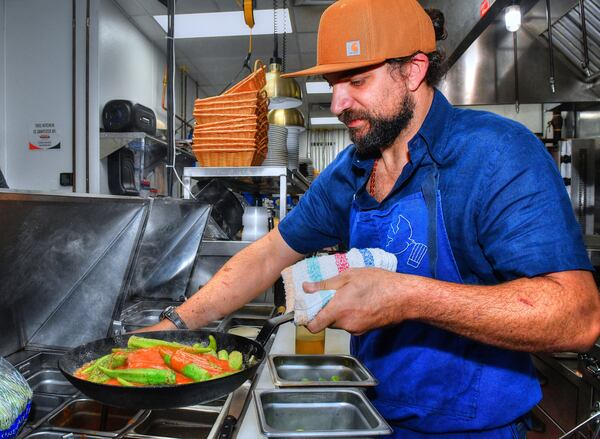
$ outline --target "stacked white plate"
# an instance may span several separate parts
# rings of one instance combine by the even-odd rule
[[[270,124],[268,132],[268,151],[267,156],[261,166],[288,166],[287,138],[288,134],[286,127]]]
[[[298,169],[299,163],[299,135],[300,131],[294,127],[288,127],[287,138],[287,146],[288,160],[287,165],[289,169],[294,170]]]

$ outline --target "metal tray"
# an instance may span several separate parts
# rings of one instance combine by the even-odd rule
[[[275,307],[271,304],[266,304],[248,303],[241,308],[237,310],[230,315],[233,317],[252,318],[263,319],[268,319],[274,316],[275,312]]]
[[[231,333],[249,338],[255,340],[260,330],[268,319],[258,318],[234,317],[229,317],[222,321],[216,331]],[[244,333],[249,331],[249,334]]]
[[[77,433],[56,431],[46,430],[38,430],[27,435],[22,439],[101,439],[104,437],[99,435],[94,435],[83,433]],[[106,437],[103,438],[106,439]]]
[[[35,426],[58,407],[65,401],[65,397],[57,395],[53,395],[33,394],[31,408],[27,421],[28,426]]]
[[[356,358],[349,355],[268,355],[268,362],[273,382],[277,387],[366,387],[375,386],[379,383],[372,375]],[[334,381],[331,377],[338,377],[339,381]]]
[[[23,355],[28,355],[25,359],[18,362],[16,366],[17,370],[27,379],[36,372],[46,369],[54,369],[58,370],[58,362],[64,353],[65,352],[49,352],[21,351]]]
[[[392,430],[359,389],[328,389],[281,389],[262,391],[253,391],[261,430],[266,437],[307,438],[371,437],[391,434]]]
[[[138,421],[138,418],[145,412],[136,410],[118,408],[105,406],[96,401],[89,399],[76,399],[67,403],[57,412],[49,417],[45,423],[52,429],[56,429],[65,430],[71,432],[80,432],[92,434],[106,435],[111,433],[118,434],[123,432]]]
[[[67,396],[72,396],[78,392],[76,388],[70,384],[68,380],[64,376],[58,369],[43,369],[34,373],[27,378],[28,383],[34,393],[43,393]]]
[[[229,410],[233,393],[227,396],[206,404],[168,410],[155,410],[144,412],[136,424],[125,435],[125,439],[154,439],[167,437],[181,439],[217,439]]]
[[[127,437],[164,437],[186,439],[206,439],[210,437],[211,432],[219,417],[219,411],[204,411],[182,408],[183,409],[161,410],[153,410],[137,425],[132,428],[127,435]]]

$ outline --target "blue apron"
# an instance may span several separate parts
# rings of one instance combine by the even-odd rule
[[[481,400],[480,388],[485,365],[481,360],[482,355],[489,355],[489,350],[473,340],[418,321],[407,321],[400,324],[370,331],[360,336],[352,336],[351,353],[360,359],[377,378],[380,384],[368,393],[373,404],[394,429],[395,437],[410,438],[442,437],[447,438],[525,438],[525,425],[514,418],[499,428],[494,419],[487,421],[492,427],[487,427],[477,418],[479,406],[495,402]],[[418,275],[456,283],[463,283],[447,236],[442,213],[440,193],[437,188],[438,174],[437,167],[433,163],[421,186],[421,191],[400,199],[385,210],[361,210],[354,199],[350,219],[350,248],[378,247],[394,254],[398,257],[397,272]],[[503,402],[498,401],[498,410],[502,410]],[[506,351],[498,350],[499,355]]]

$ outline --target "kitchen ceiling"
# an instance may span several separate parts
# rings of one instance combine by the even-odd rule
[[[198,97],[218,95],[240,70],[248,49],[248,36],[243,36],[184,39],[175,39],[177,65],[187,67],[190,76],[199,83]],[[286,71],[294,71],[312,66],[316,61],[316,48],[318,24],[323,11],[335,0],[287,0],[293,32],[286,35]],[[454,52],[466,36],[480,20],[479,11],[481,0],[463,0],[451,2],[444,0],[419,0],[424,7],[441,9],[446,18],[446,26],[450,28],[446,40],[438,42],[442,50],[449,55]],[[152,41],[166,52],[165,33],[152,16],[166,14],[165,0],[113,0],[130,20]],[[176,0],[176,12],[181,14],[237,11],[241,10],[241,0]],[[306,94],[305,82],[307,78],[297,78],[303,90],[304,97],[301,109],[307,119],[310,112],[315,112],[322,116],[328,113],[331,94]],[[250,64],[260,58],[266,65],[273,54],[273,35],[254,35],[253,40],[253,54]],[[256,10],[273,8],[273,0],[256,0]],[[283,55],[281,34],[278,55]],[[283,8],[283,0],[277,0],[278,7]],[[499,4],[509,0],[497,0]]]
[[[481,0],[419,0],[424,7],[440,9],[445,15],[448,39],[438,42],[453,66],[440,87],[455,105],[502,104],[514,102],[512,35],[505,29],[503,17],[504,7],[511,4],[513,0],[495,0],[489,13],[483,18],[479,15]],[[547,81],[548,45],[544,36],[546,28],[546,2],[541,0],[520,0],[524,12],[523,25],[519,33],[519,69],[529,73],[521,76],[521,103],[584,101],[598,101],[598,85],[588,83],[576,72],[577,68],[556,47],[556,70],[557,92],[552,95],[543,84]],[[187,67],[191,77],[198,81],[200,97],[218,95],[240,70],[248,49],[248,36],[181,39],[175,41],[177,65]],[[293,71],[314,65],[316,58],[317,29],[321,14],[334,0],[287,0],[293,32],[286,37],[286,71]],[[163,0],[113,0],[138,28],[152,41],[166,52],[165,33],[152,16],[167,14]],[[176,0],[176,13],[191,13],[240,11],[241,0]],[[258,35],[253,37],[252,65],[255,59],[260,59],[267,64],[273,53],[273,35]],[[323,115],[329,106],[331,94],[305,94],[301,109],[308,120],[309,110]],[[552,22],[556,22],[578,4],[578,0],[552,0]],[[593,9],[589,9],[592,22],[587,26],[592,43],[598,36]],[[256,0],[256,9],[273,9],[273,0]],[[466,82],[469,77],[480,78],[471,87]],[[587,8],[594,6],[599,0],[586,0]],[[306,78],[297,78],[304,92]],[[577,37],[578,30],[575,22],[575,44],[582,44]],[[278,0],[278,8],[283,7],[283,0]],[[280,35],[279,54],[283,53]]]

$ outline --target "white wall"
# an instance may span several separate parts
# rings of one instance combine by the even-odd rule
[[[158,119],[166,124],[166,111],[162,109],[162,83],[166,65],[166,37],[164,47],[158,47],[148,40],[136,26],[124,16],[113,0],[102,0],[99,4],[98,15],[99,109],[99,113],[107,101],[114,99],[125,99],[147,106],[154,111]],[[187,113],[188,119],[192,118],[193,102],[195,95],[195,83],[188,78],[187,105]],[[176,112],[180,113],[180,70],[175,68],[175,86]]]
[[[154,111],[158,119],[166,125],[167,118],[166,113],[162,108],[162,85],[166,64],[166,38],[164,48],[157,47],[144,36],[122,13],[112,0],[104,0],[99,3],[98,20],[98,121],[105,103],[113,99],[124,99],[147,106]],[[107,178],[107,160],[105,159],[100,163],[99,184],[98,190],[102,193],[109,193]],[[192,118],[195,93],[195,83],[188,78],[187,119]],[[175,109],[178,114],[180,109],[180,73],[178,68],[175,68]],[[176,121],[176,127],[180,124]]]
[[[113,99],[126,99],[150,107],[161,120],[166,121],[166,112],[161,109],[161,97],[163,70],[166,63],[166,56],[163,51],[156,47],[126,18],[112,1],[104,1],[100,3],[98,22],[99,76],[99,114],[106,102]]]
[[[153,110],[159,119],[166,122],[166,113],[161,107],[161,100],[163,69],[166,62],[166,56],[163,51],[156,47],[124,16],[112,0],[105,0],[99,3],[98,16],[98,84],[97,118],[100,125],[102,109],[107,102],[114,99],[124,99],[147,106]],[[107,158],[100,163],[98,189],[100,193],[109,193],[107,175]]]
[[[72,187],[59,187],[59,172],[72,172],[72,0],[0,0],[0,165],[11,188],[19,189],[70,192]],[[127,99],[147,106],[154,110],[159,120],[166,122],[166,113],[161,107],[162,81],[167,49],[156,47],[123,15],[112,0],[91,0],[89,102],[90,107],[89,136],[89,188],[92,193],[108,193],[105,159],[102,164],[99,159],[99,131],[101,124],[101,111],[105,103],[112,99]],[[76,108],[77,192],[86,192],[85,81],[85,25],[86,3],[77,1]],[[60,150],[30,151],[28,146],[31,123],[36,122],[56,122],[62,141]],[[191,118],[195,88],[193,81],[188,80],[187,115]],[[176,69],[176,82],[180,72]],[[180,108],[176,96],[176,109]],[[176,95],[180,87],[176,84]]]
[[[0,89],[0,162],[9,186],[16,189],[72,191],[70,187],[63,188],[59,187],[59,172],[71,172],[72,167],[71,58],[72,13],[70,0],[0,0]],[[34,122],[54,122],[61,138],[61,148],[57,150],[29,150],[29,133]]]

